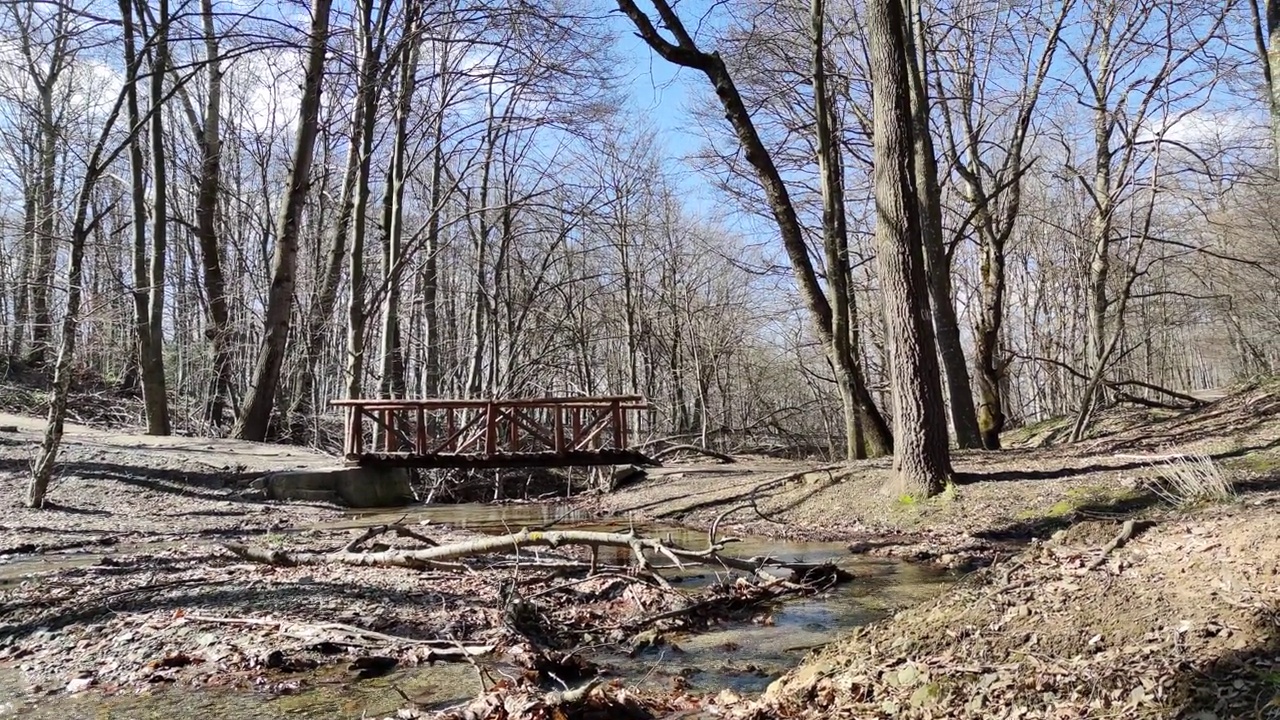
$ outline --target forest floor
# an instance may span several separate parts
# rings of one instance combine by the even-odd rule
[[[755,700],[728,693],[694,702],[669,698],[649,709],[706,708],[743,717],[1038,717],[1280,717],[1280,384],[1257,384],[1185,413],[1115,411],[1103,417],[1093,438],[1074,445],[1055,445],[1064,424],[1048,423],[1011,433],[1004,453],[957,452],[955,485],[940,497],[920,502],[882,492],[890,471],[885,460],[827,466],[754,458],[720,466],[707,461],[673,463],[614,493],[583,498],[578,505],[608,514],[710,527],[729,534],[848,542],[852,551],[935,563],[971,572],[941,597],[835,640]],[[193,438],[152,438],[69,424],[62,467],[44,511],[21,508],[27,470],[44,425],[40,419],[0,415],[0,465],[0,666],[20,670],[27,693],[60,696],[90,688],[107,692],[168,684],[296,689],[299,670],[333,668],[348,680],[387,667],[429,662],[440,649],[417,641],[449,637],[459,647],[512,646],[511,568],[498,562],[465,573],[329,564],[290,567],[247,561],[224,550],[222,542],[251,542],[269,550],[339,551],[362,531],[340,507],[263,500],[250,483],[265,471],[332,464],[333,459],[304,449]],[[620,573],[580,584],[550,571],[520,576],[520,593],[537,598],[542,631],[573,629],[566,643],[629,642],[630,628],[671,608],[673,594]],[[1227,479],[1235,490],[1230,500],[1171,505],[1159,482],[1178,468]],[[413,528],[444,544],[476,538],[467,530],[434,525]],[[542,558],[572,565],[586,556],[564,548]],[[644,716],[645,708],[630,707],[621,717]],[[470,694],[478,685],[452,687]]]
[[[1162,498],[1148,489],[1170,466],[1169,459],[1187,455],[1203,457],[1246,493],[1270,489],[1280,480],[1280,384],[1268,383],[1239,390],[1197,409],[1181,413],[1127,409],[1110,410],[1100,418],[1091,437],[1076,445],[1055,444],[1070,430],[1066,421],[1048,422],[1007,434],[1003,452],[953,451],[954,485],[940,496],[922,501],[890,491],[891,459],[826,465],[746,458],[734,463],[700,462],[650,470],[649,477],[610,494],[583,498],[582,506],[593,511],[707,527],[719,517],[721,527],[737,533],[798,539],[848,541],[853,552],[932,562],[960,570],[987,565],[1019,551],[1032,538],[1046,538],[1083,520],[1127,517],[1161,509]]]
[[[623,656],[665,646],[665,633],[733,620],[748,622],[783,597],[828,587],[835,577],[809,581],[706,583],[663,585],[651,574],[629,571],[630,549],[604,548],[590,565],[586,548],[534,549],[468,559],[462,570],[366,566],[325,560],[314,564],[234,554],[237,543],[270,553],[368,553],[470,542],[484,536],[471,530],[422,521],[371,534],[397,516],[361,516],[331,504],[267,501],[252,483],[267,471],[332,466],[336,459],[300,448],[201,438],[153,437],[68,423],[57,475],[43,510],[24,508],[26,481],[44,426],[38,419],[0,413],[0,717],[136,716],[116,713],[86,696],[124,697],[148,689],[196,687],[278,698],[335,686],[340,697],[368,692],[367,680],[443,661],[464,669],[410,677],[414,705],[450,705],[476,698],[484,686],[481,665],[467,665],[470,653],[501,656],[508,690],[517,693],[594,676],[600,668],[563,648],[617,647]],[[377,703],[408,704],[384,685]]]
[[[601,511],[638,513],[697,524],[719,521],[724,531],[847,538],[854,552],[896,555],[975,570],[940,598],[852,632],[814,654],[757,700],[744,702],[729,711],[734,717],[767,718],[1280,718],[1280,384],[1262,383],[1227,394],[1196,410],[1181,412],[1123,410],[1106,413],[1091,439],[1074,445],[1054,445],[1068,429],[1063,421],[1011,432],[1004,453],[956,453],[957,481],[947,494],[921,502],[884,493],[890,465],[879,460],[798,475],[761,469],[734,475],[731,464],[678,477],[660,475],[593,502]],[[1167,482],[1176,476],[1232,485],[1229,498],[1178,498]]]

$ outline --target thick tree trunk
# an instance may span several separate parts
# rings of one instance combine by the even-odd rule
[[[866,15],[873,97],[876,228],[877,257],[884,302],[893,396],[896,442],[892,491],[926,497],[941,492],[951,475],[937,358],[926,299],[928,291],[924,265],[920,206],[913,180],[914,162],[913,118],[908,85],[906,20],[901,0],[869,0]]]
[[[979,319],[976,331],[975,355],[979,393],[978,413],[983,445],[986,449],[995,450],[1001,447],[1000,434],[1003,430],[1006,420],[1003,408],[1002,383],[1004,371],[1003,361],[999,357],[999,335],[1003,320],[1003,302],[1005,290],[1005,258],[1003,242],[988,237],[984,238],[980,272],[981,281]]]
[[[926,38],[918,6],[907,1],[908,20],[911,30],[908,34],[908,68],[915,146],[913,170],[919,199],[924,248],[924,257],[932,316],[942,368],[946,379],[952,425],[958,447],[968,449],[982,447],[969,376],[952,294],[951,271],[943,237],[941,200],[936,157],[930,121],[930,108]]]
[[[288,195],[281,214],[275,241],[272,281],[268,295],[262,343],[243,411],[233,431],[234,436],[241,439],[263,441],[267,435],[276,398],[290,326],[301,216],[306,202],[318,125],[322,83],[327,48],[329,17],[332,0],[316,0],[313,6],[313,19],[295,150]]]

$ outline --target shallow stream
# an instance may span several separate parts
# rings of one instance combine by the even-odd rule
[[[870,622],[937,595],[952,579],[950,575],[903,562],[852,556],[844,543],[792,542],[747,537],[729,547],[729,553],[742,557],[769,556],[785,561],[812,562],[833,561],[856,576],[854,581],[817,596],[789,601],[753,621],[725,625],[708,633],[669,635],[665,644],[632,657],[616,650],[593,652],[588,657],[630,686],[663,690],[678,685],[696,692],[732,688],[741,692],[758,692],[804,657],[807,651],[834,639],[841,631]],[[405,705],[396,688],[427,706],[448,706],[471,698],[480,690],[475,668],[459,663],[405,669],[379,679],[353,682],[338,667],[317,671],[298,694],[278,696],[248,692],[167,688],[146,695],[105,697],[90,693],[42,698],[34,702],[18,701],[24,686],[14,671],[0,668],[0,718],[123,720],[212,717],[221,720],[258,720],[262,718],[348,719],[385,717]],[[626,518],[594,519],[553,505],[437,505],[374,513],[354,513],[342,520],[321,525],[314,529],[360,528],[401,520],[454,526],[490,534],[512,532],[530,526],[621,531],[633,526]],[[706,545],[706,533],[672,525],[636,524],[636,531],[694,548]],[[687,572],[680,579],[688,587],[716,579],[713,572],[704,568]],[[617,558],[601,557],[605,561],[627,562],[621,553]]]

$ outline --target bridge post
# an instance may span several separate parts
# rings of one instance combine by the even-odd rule
[[[551,411],[553,416],[553,429],[554,451],[557,456],[562,456],[565,452],[565,438],[563,416],[563,409],[558,407],[553,407]]]
[[[619,450],[624,449],[624,414],[621,408],[621,401],[614,399],[611,404],[613,432],[613,448]]]
[[[496,453],[498,429],[497,424],[497,415],[495,411],[495,404],[490,400],[485,407],[486,416],[485,421],[486,425],[485,434],[485,454],[491,457]]]

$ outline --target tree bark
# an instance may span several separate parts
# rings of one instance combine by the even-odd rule
[[[313,17],[295,150],[288,195],[279,220],[274,251],[272,281],[268,295],[262,342],[242,414],[232,432],[239,439],[261,441],[265,439],[269,429],[290,328],[297,259],[299,226],[310,183],[310,174],[318,126],[322,84],[327,46],[329,18],[332,0],[316,0],[313,6]]]
[[[404,222],[404,195],[407,176],[408,124],[415,92],[419,56],[417,35],[419,6],[411,0],[405,7],[406,18],[403,41],[406,45],[400,67],[399,95],[395,115],[395,133],[393,142],[390,173],[387,184],[384,220],[385,243],[384,248],[384,285],[386,289],[383,308],[380,356],[381,374],[381,396],[386,397],[403,397],[406,391],[399,311],[403,260]]]
[[[813,50],[812,66],[816,144],[822,202],[822,219],[828,291],[832,301],[831,341],[828,357],[835,372],[843,410],[846,458],[852,460],[866,458],[859,406],[859,392],[866,393],[865,382],[853,346],[854,333],[852,323],[856,313],[849,269],[848,239],[843,187],[843,169],[838,142],[837,118],[826,78],[825,9],[824,0],[813,0],[811,7]]]
[[[357,36],[361,46],[358,83],[352,109],[352,118],[347,140],[347,153],[336,221],[315,299],[308,313],[304,335],[306,368],[300,379],[299,392],[292,411],[304,414],[312,410],[315,378],[325,338],[336,309],[339,286],[342,278],[343,261],[347,256],[347,240],[352,228],[354,210],[359,191],[360,169],[367,166],[364,140],[369,122],[375,112],[379,93],[378,81],[387,22],[389,14],[384,7],[375,22],[373,15],[373,0],[362,0],[357,5],[360,17]],[[359,297],[353,284],[353,297]]]
[[[939,355],[947,385],[950,414],[957,444],[960,448],[971,449],[983,446],[952,293],[951,268],[943,239],[941,197],[936,156],[930,121],[928,50],[919,6],[907,0],[905,7],[908,13],[908,69],[915,144],[913,168],[920,206],[926,275]]]
[[[218,198],[221,179],[221,106],[222,75],[218,33],[214,26],[213,0],[201,0],[201,15],[206,57],[207,86],[202,125],[193,116],[192,127],[198,138],[200,158],[196,213],[197,223],[195,234],[199,246],[204,290],[207,300],[213,372],[205,413],[206,420],[217,429],[225,426],[231,397],[231,377],[233,369],[231,321],[217,225],[218,215]]]
[[[89,219],[89,209],[95,186],[102,173],[122,148],[103,157],[107,141],[111,136],[126,94],[136,88],[136,76],[132,81],[127,78],[108,115],[88,160],[77,196],[70,238],[66,312],[62,320],[60,344],[54,368],[53,385],[46,425],[39,451],[33,464],[26,500],[29,508],[43,507],[62,440],[71,383],[83,292],[82,283],[86,241],[100,218]],[[138,126],[134,123],[125,142],[133,142]]]
[[[936,353],[928,309],[919,200],[913,180],[915,170],[912,108],[909,95],[906,23],[901,0],[869,0],[866,15],[872,85],[874,174],[877,258],[884,303],[892,385],[896,442],[891,490],[914,496],[931,496],[941,492],[951,475],[947,435],[942,413],[942,394]]]
[[[134,287],[135,323],[140,371],[148,434],[161,436],[171,434],[163,352],[163,321],[167,232],[167,186],[162,104],[165,96],[164,79],[167,58],[168,0],[159,0],[153,31],[151,72],[149,80],[151,110],[149,127],[152,174],[152,216],[150,257],[147,249],[145,190],[140,143],[136,137],[130,144],[134,213]],[[132,65],[128,103],[128,113],[132,126],[138,123],[137,79],[142,57],[136,55],[132,28],[133,18],[129,0],[124,0],[120,5],[124,27],[125,56]]]

